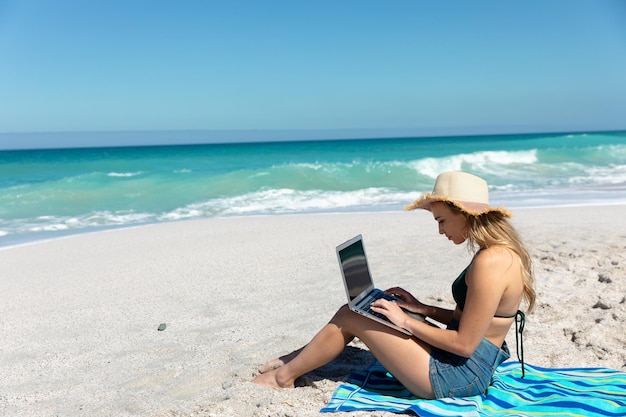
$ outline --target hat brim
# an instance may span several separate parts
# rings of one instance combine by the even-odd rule
[[[491,212],[499,212],[504,216],[508,218],[512,217],[512,213],[503,206],[493,207],[486,204],[473,202],[466,202],[453,200],[443,196],[435,196],[429,193],[423,195],[418,199],[409,205],[405,206],[405,210],[409,211],[417,209],[424,209],[430,211],[431,204],[435,202],[445,202],[450,203],[464,212],[471,215],[476,216]]]

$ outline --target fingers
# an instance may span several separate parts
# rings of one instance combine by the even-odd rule
[[[371,306],[373,308],[385,309],[386,308],[386,304],[384,303],[391,303],[387,300],[383,299],[379,299],[372,303]]]
[[[379,299],[372,303],[371,307],[376,308],[387,310],[393,303],[393,305],[397,305],[399,304],[395,301],[391,301],[384,299]]]
[[[418,302],[417,298],[416,298],[410,293],[402,288],[398,287],[394,287],[387,290],[386,291],[387,294],[394,296],[400,299],[408,305],[413,304]]]

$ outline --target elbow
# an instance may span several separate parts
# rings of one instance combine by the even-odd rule
[[[474,353],[477,347],[478,346],[471,343],[470,343],[459,341],[459,343],[455,344],[450,352],[462,357],[467,358],[471,357]]]
[[[475,350],[475,348],[474,347],[470,347],[467,345],[460,345],[456,350],[455,354],[462,357],[467,358],[471,357]]]

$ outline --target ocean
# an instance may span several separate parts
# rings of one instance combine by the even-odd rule
[[[522,207],[626,203],[626,132],[581,133],[471,136],[424,138],[334,140],[199,145],[0,151],[0,247],[106,229],[191,219],[231,216],[276,215],[300,213],[377,211],[396,211],[431,189],[439,172],[461,170],[479,175],[489,181],[491,203],[514,208]]]

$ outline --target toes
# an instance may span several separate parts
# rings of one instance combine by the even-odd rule
[[[262,374],[269,372],[278,368],[284,365],[283,361],[279,360],[280,359],[276,359],[271,361],[270,361],[260,366],[259,365],[258,371],[261,375]]]

